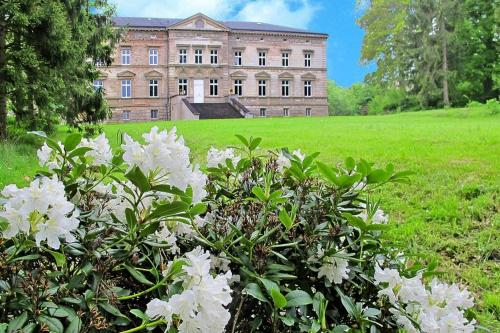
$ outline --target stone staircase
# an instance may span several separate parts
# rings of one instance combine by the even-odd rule
[[[243,118],[243,115],[234,107],[228,103],[189,103],[193,108],[199,115],[199,120],[206,119],[222,119],[239,118]]]

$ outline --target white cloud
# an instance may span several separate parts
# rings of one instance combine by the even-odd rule
[[[117,7],[118,15],[123,16],[157,17],[180,18],[186,18],[196,13],[201,12],[212,18],[220,20],[233,20],[252,21],[291,26],[301,28],[307,28],[319,7],[311,3],[315,0],[242,0],[238,1],[232,0],[112,0]]]

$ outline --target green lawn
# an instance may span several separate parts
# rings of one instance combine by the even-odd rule
[[[346,157],[363,158],[379,164],[393,163],[397,169],[410,169],[416,173],[411,185],[392,185],[383,189],[380,194],[382,205],[391,217],[390,238],[411,254],[420,253],[439,260],[446,280],[468,284],[475,294],[478,305],[478,319],[482,325],[499,333],[500,299],[500,243],[499,239],[500,219],[498,212],[500,205],[500,115],[493,116],[481,108],[441,110],[381,116],[313,118],[287,118],[141,123],[106,125],[105,130],[113,145],[117,147],[119,134],[124,131],[137,138],[154,125],[170,128],[175,125],[191,148],[196,161],[203,162],[208,147],[238,144],[234,134],[263,137],[263,148],[288,147],[292,149],[298,148],[309,153],[319,151],[321,160],[332,163],[343,161]],[[22,184],[33,174],[37,164],[34,148],[29,144],[19,143],[0,146],[0,188],[11,182]],[[61,128],[56,136],[64,136],[65,129]]]

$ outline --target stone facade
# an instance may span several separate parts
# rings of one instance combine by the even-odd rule
[[[235,97],[255,116],[326,116],[328,112],[327,100],[326,49],[327,35],[265,24],[255,23],[220,22],[210,19],[201,13],[184,20],[176,20],[172,25],[167,18],[165,23],[149,22],[153,19],[121,18],[116,25],[127,25],[125,38],[115,50],[112,66],[100,68],[102,73],[101,81],[108,101],[113,111],[112,121],[137,121],[191,119],[198,118],[183,105],[183,97],[192,103],[225,103],[231,97]],[[186,96],[180,88],[180,82],[187,84]],[[201,62],[195,57],[201,53]],[[180,61],[185,53],[186,62]],[[259,82],[262,89],[259,95]],[[262,93],[265,85],[265,97]]]

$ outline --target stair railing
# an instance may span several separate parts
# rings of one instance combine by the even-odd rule
[[[230,98],[229,96],[229,102],[232,106],[236,108],[236,109],[242,116],[246,118],[250,118],[254,116],[253,115],[235,96],[231,96]]]

